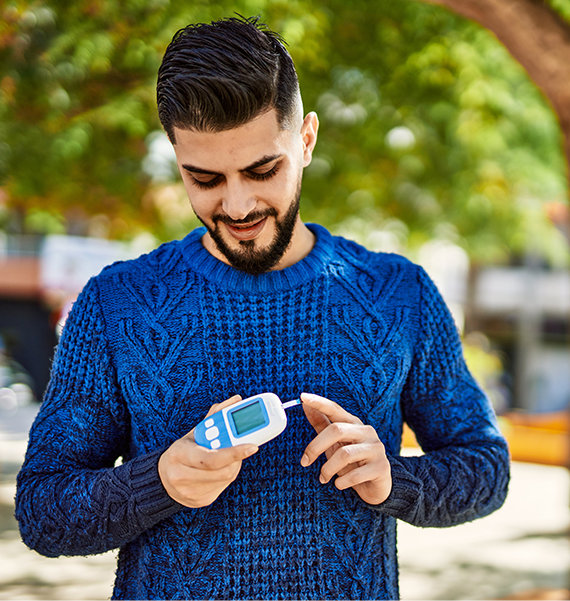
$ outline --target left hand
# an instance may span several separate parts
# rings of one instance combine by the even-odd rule
[[[385,447],[379,439],[375,429],[369,425],[364,425],[360,419],[346,411],[336,403],[323,397],[303,392],[301,398],[306,417],[318,434],[305,450],[301,463],[305,468],[310,465],[324,452],[327,459],[321,470],[320,481],[324,484],[328,482],[336,475],[335,485],[340,491],[352,487],[362,500],[373,505],[381,503],[387,499],[392,489],[392,482],[390,465],[385,452]]]

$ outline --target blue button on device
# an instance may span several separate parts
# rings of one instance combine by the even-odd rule
[[[201,421],[196,427],[194,434],[196,443],[210,449],[224,448],[241,444],[253,444],[260,445],[279,435],[285,428],[287,424],[287,417],[284,409],[301,403],[299,399],[283,404],[277,395],[267,392],[240,401],[213,414]]]

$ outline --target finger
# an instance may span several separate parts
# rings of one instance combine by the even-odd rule
[[[384,455],[384,448],[382,444],[372,445],[368,443],[344,445],[338,448],[321,469],[320,479],[321,483],[327,483],[335,476],[341,476],[355,468],[355,464],[361,464],[373,462]]]
[[[216,470],[202,470],[195,468],[188,468],[186,475],[187,479],[204,484],[228,483],[235,480],[241,469],[242,461],[237,461]]]
[[[187,466],[203,470],[217,470],[225,467],[237,461],[240,462],[258,452],[258,446],[251,444],[241,445],[214,450],[203,447],[191,440],[187,439],[187,444],[182,453],[180,458],[180,462]]]
[[[327,416],[315,409],[310,408],[305,404],[303,404],[303,409],[306,417],[309,422],[313,427],[317,433],[317,434],[324,430],[331,423]]]
[[[208,417],[214,413],[234,404],[243,398],[239,395],[234,395],[226,400],[220,403],[213,404],[210,408],[208,412],[205,417]]]
[[[358,443],[379,441],[376,431],[370,426],[366,426],[359,424],[355,424],[335,422],[331,424],[316,436],[306,447],[300,464],[306,467],[315,461],[321,454],[325,453],[335,445],[351,444]]]
[[[340,490],[343,490],[364,484],[376,485],[381,486],[383,480],[388,480],[390,476],[389,466],[385,472],[380,463],[370,463],[362,466],[357,467],[346,474],[337,478],[334,485]]]
[[[362,424],[361,420],[357,417],[344,410],[340,405],[330,399],[309,393],[301,393],[301,399],[303,403],[303,406],[319,411],[328,417],[331,422],[341,422]]]

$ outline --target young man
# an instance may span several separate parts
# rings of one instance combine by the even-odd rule
[[[304,116],[294,66],[278,37],[253,20],[230,19],[207,25],[191,26],[177,33],[166,51],[158,78],[159,115],[173,146],[192,208],[205,226],[136,260],[112,265],[88,283],[74,306],[57,351],[49,389],[31,433],[28,453],[19,477],[16,511],[24,542],[45,555],[97,553],[121,547],[114,596],[125,599],[397,599],[396,517],[420,526],[450,526],[488,514],[503,504],[508,484],[508,453],[488,402],[466,368],[453,320],[425,271],[399,256],[374,253],[299,219],[302,170],[310,163],[319,127],[315,113]],[[288,409],[289,424],[282,434],[259,448],[252,444],[211,450],[196,444],[193,429],[205,415],[266,390],[286,400],[302,396],[302,408]],[[426,454],[420,457],[399,456],[403,421],[413,428]]]

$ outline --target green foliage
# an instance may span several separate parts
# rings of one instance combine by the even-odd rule
[[[560,16],[566,21],[570,24],[570,2],[567,0],[547,0],[547,4]]]
[[[175,31],[190,22],[207,21],[237,12],[258,15],[286,38],[299,72],[306,110],[317,110],[322,125],[314,162],[305,174],[302,216],[363,238],[381,230],[400,248],[414,248],[433,236],[458,241],[477,260],[497,260],[524,249],[539,233],[543,249],[553,260],[565,254],[562,239],[546,221],[542,207],[547,202],[565,200],[567,194],[559,128],[551,110],[521,68],[490,34],[446,11],[417,2],[314,0],[247,0],[181,3],[167,0],[80,0],[76,2],[8,0],[0,11],[0,191],[10,206],[32,211],[37,216],[25,223],[37,230],[40,214],[52,213],[51,227],[58,228],[63,216],[79,209],[87,215],[107,214],[111,235],[128,236],[145,227],[161,238],[181,235],[196,223],[175,180],[154,180],[143,166],[158,125],[155,102],[156,73],[163,51]],[[549,0],[564,16],[563,0]]]
[[[526,198],[547,202],[566,198],[566,185],[558,125],[553,114],[521,68],[487,32],[444,11],[417,4],[376,3],[376,13],[366,10],[365,2],[351,2],[351,14],[338,8],[329,27],[344,37],[333,47],[333,68],[324,73],[316,103],[321,118],[323,133],[318,144],[316,169],[308,172],[306,181],[315,212],[321,219],[339,223],[352,214],[351,225],[359,236],[383,226],[388,220],[391,230],[399,221],[398,236],[403,247],[416,246],[431,237],[443,237],[463,244],[471,255],[480,260],[502,260],[511,252],[522,252],[527,243],[524,232]],[[567,252],[561,235],[543,236],[544,249],[554,260]],[[319,200],[319,190],[326,188],[326,204]],[[367,31],[366,45],[359,42]]]

